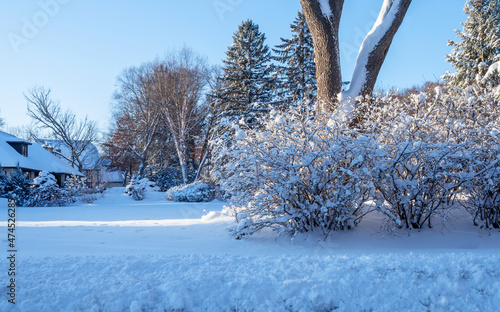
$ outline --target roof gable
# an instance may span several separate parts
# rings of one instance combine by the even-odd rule
[[[0,131],[0,167],[13,168],[19,167],[26,170],[39,171],[45,171],[53,173],[58,173],[73,174],[83,176],[79,171],[73,168],[43,148],[41,144],[37,143],[32,143]],[[9,144],[10,142],[19,143],[23,143],[28,145],[28,155],[24,156],[17,152],[16,149]]]
[[[100,162],[100,158],[98,150],[91,142],[83,152],[80,158],[84,170],[89,170],[96,169]],[[63,155],[63,158],[71,159],[71,152],[67,146],[60,140],[47,139],[45,140],[40,140],[41,143],[50,145],[56,149],[54,150]],[[83,142],[81,141],[74,141],[77,142]]]

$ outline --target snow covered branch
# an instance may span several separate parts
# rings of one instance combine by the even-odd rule
[[[343,92],[343,98],[355,97],[361,95],[371,94],[373,90],[378,74],[387,54],[389,48],[395,34],[402,22],[408,8],[412,0],[384,0],[380,13],[370,32],[366,36],[360,48],[352,78],[349,90]]]

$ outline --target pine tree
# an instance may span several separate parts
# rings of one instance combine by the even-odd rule
[[[29,199],[31,188],[31,181],[27,178],[26,174],[22,172],[22,170],[19,166],[13,171],[10,174],[9,180],[6,189],[8,191],[7,198],[16,198],[16,204],[20,206],[24,206],[27,199]]]
[[[257,117],[268,111],[267,107],[272,100],[273,80],[271,76],[273,69],[270,63],[271,58],[271,54],[267,45],[265,45],[265,35],[259,31],[259,26],[248,19],[241,24],[233,35],[233,42],[226,53],[227,58],[223,61],[222,76],[218,78],[218,86],[213,95],[214,114],[217,116],[216,124],[224,124],[238,122],[243,118],[246,123],[251,127],[255,122]]]
[[[285,107],[293,106],[314,108],[316,97],[316,70],[314,60],[314,50],[312,36],[307,25],[304,15],[298,11],[298,15],[294,22],[290,25],[293,35],[291,39],[285,39],[281,38],[282,44],[278,45],[272,50],[278,55],[273,58],[281,64],[277,69],[276,73],[279,79],[277,94],[280,99],[281,104]]]
[[[212,143],[210,160],[211,166],[210,172],[216,184],[220,184],[217,171],[224,168],[223,164],[229,163],[233,160],[225,153],[234,143],[239,126],[252,128],[259,127],[258,119],[267,114],[273,99],[274,81],[272,75],[274,69],[271,63],[271,53],[265,42],[265,35],[259,31],[258,25],[249,20],[241,23],[233,36],[233,42],[226,53],[226,58],[221,69],[221,73],[217,78],[210,97],[210,108],[213,118],[211,132]],[[218,197],[223,198],[228,195],[222,190]],[[237,125],[242,121],[245,125]]]
[[[446,56],[446,60],[458,71],[455,73],[446,72],[442,77],[453,85],[463,88],[473,84],[480,83],[485,74],[492,63],[500,60],[500,0],[467,0],[463,12],[469,16],[463,24],[463,31],[456,30],[457,37],[462,40],[460,42],[449,40],[448,45],[453,47],[451,53]]]

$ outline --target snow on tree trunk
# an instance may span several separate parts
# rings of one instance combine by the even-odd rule
[[[318,113],[322,114],[325,108],[329,111],[334,111],[340,100],[344,100],[361,95],[371,95],[378,75],[393,39],[405,16],[411,0],[384,0],[379,16],[371,31],[366,37],[360,49],[356,63],[350,89],[342,94],[342,86],[339,49],[339,26],[344,0],[301,0],[301,4],[314,41],[315,57],[318,92],[318,102],[323,104],[318,105]],[[349,105],[342,105],[341,111],[352,109]]]
[[[378,17],[373,27],[364,40],[360,48],[349,89],[343,93],[343,98],[355,97],[361,95],[368,95],[372,93],[376,80],[394,36],[399,28],[410,4],[412,0],[385,0]]]
[[[186,156],[186,152],[187,148],[185,143],[184,136],[185,134],[181,132],[178,136],[176,132],[173,123],[170,118],[166,119],[168,120],[169,126],[173,135],[175,148],[178,156],[179,164],[181,168],[182,177],[183,179],[183,183],[186,184],[188,183],[187,167]]]

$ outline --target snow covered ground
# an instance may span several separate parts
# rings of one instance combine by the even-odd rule
[[[166,202],[160,193],[149,194],[145,201],[137,202],[121,194],[122,189],[113,189],[96,203],[54,208],[17,208],[17,223],[16,302],[15,306],[6,301],[8,259],[4,256],[0,262],[3,290],[0,299],[0,311],[498,311],[500,299],[500,232],[480,230],[458,216],[446,229],[438,226],[418,232],[399,231],[392,236],[379,232],[379,222],[374,214],[352,231],[335,233],[325,240],[313,234],[301,236],[292,241],[287,237],[276,240],[271,233],[262,233],[244,241],[232,240],[226,229],[234,220],[220,213],[224,203],[217,201],[197,204]],[[0,236],[5,256],[7,248],[7,200],[0,199]]]

